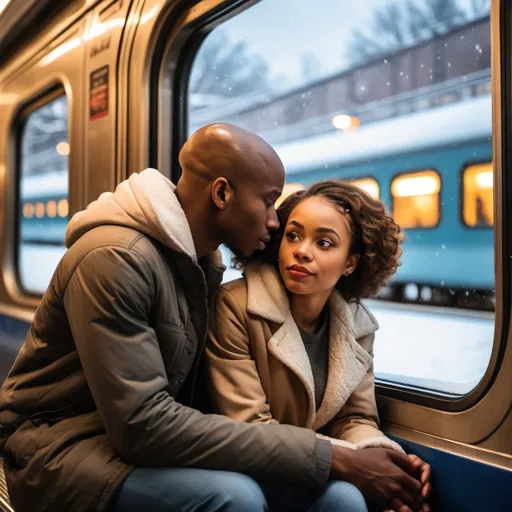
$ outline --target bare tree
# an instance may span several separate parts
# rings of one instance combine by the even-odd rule
[[[485,15],[488,15],[490,10],[490,0],[470,0],[470,14],[471,18],[475,19]]]
[[[307,52],[301,55],[301,74],[303,79],[307,81],[317,79],[322,72],[322,65],[320,59],[316,55],[311,52]]]
[[[68,141],[68,109],[66,97],[61,96],[30,113],[24,126],[21,139],[22,143],[21,148],[23,175],[42,174],[61,169],[67,162],[56,150],[57,143]]]
[[[489,0],[471,0],[470,13],[460,5],[459,0],[409,0],[404,5],[394,0],[375,11],[368,30],[355,29],[347,45],[347,56],[350,63],[356,65],[374,57],[391,53],[402,48],[439,36],[483,14],[488,10]]]
[[[199,50],[193,65],[190,84],[190,93],[205,94],[232,97],[253,92],[268,86],[269,78],[268,64],[262,55],[249,53],[247,44],[243,39],[232,43],[225,31],[217,29],[209,35]]]

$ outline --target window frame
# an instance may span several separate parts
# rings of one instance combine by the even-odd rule
[[[12,123],[11,134],[12,145],[14,149],[14,160],[12,168],[12,174],[14,177],[14,191],[15,195],[14,208],[14,217],[15,221],[14,225],[13,242],[13,272],[18,293],[23,297],[30,300],[40,299],[44,294],[25,288],[22,283],[20,272],[20,214],[22,215],[23,206],[20,192],[22,173],[22,144],[25,127],[28,119],[33,112],[62,96],[66,97],[68,112],[68,141],[70,137],[69,118],[71,113],[70,102],[64,83],[58,83],[50,86],[41,91],[32,99],[22,104],[16,112],[15,117]],[[68,184],[70,175],[69,164],[69,159],[70,155],[68,155]],[[69,204],[69,189],[67,199]]]
[[[506,191],[508,196],[512,197],[512,182],[503,171],[512,155],[512,146],[500,143],[512,136],[512,112],[508,112],[502,99],[502,90],[509,100],[512,78],[506,74],[506,70],[512,67],[512,30],[508,16],[512,13],[512,6],[501,0],[491,0],[491,69],[493,96],[493,156],[495,180],[494,196],[496,272],[502,279],[496,281],[496,306],[494,339],[490,362],[479,384],[469,393],[455,399],[449,399],[436,392],[427,393],[412,389],[380,383],[376,386],[379,404],[388,421],[405,429],[414,429],[429,435],[444,436],[449,440],[467,443],[476,443],[489,436],[503,420],[512,403],[506,403],[502,396],[502,389],[509,381],[508,375],[512,372],[512,335],[508,350],[506,344],[509,334],[509,313],[511,305],[511,285],[512,269],[502,262],[508,262],[512,251],[512,220],[508,220],[502,207],[502,192]],[[256,1],[215,0],[210,3],[195,4],[174,24],[172,38],[167,32],[167,49],[171,48],[177,56],[171,62],[178,68],[171,75],[173,89],[177,87],[185,97],[183,104],[178,106],[176,93],[167,115],[171,114],[173,126],[181,130],[181,139],[176,137],[177,130],[159,131],[161,141],[172,142],[171,161],[177,163],[177,150],[184,141],[185,130],[182,125],[186,117],[176,115],[187,110],[186,93],[187,87],[176,83],[183,72],[182,66],[185,61],[189,68],[195,54],[182,51],[185,47],[184,41],[197,40],[198,34],[204,36],[211,30],[237,13],[253,5]],[[164,62],[160,61],[158,65],[160,80]],[[160,99],[160,92],[154,90],[156,100]],[[135,57],[138,67],[143,57]],[[149,2],[145,9],[149,10],[154,3]],[[159,151],[163,150],[164,143],[160,142]],[[152,121],[158,124],[159,118]],[[160,57],[166,53],[160,51]]]
[[[472,167],[480,165],[490,164],[493,171],[493,162],[488,160],[478,159],[480,160],[472,160],[465,163],[461,168],[459,176],[460,177],[459,184],[460,203],[459,214],[459,220],[461,225],[465,230],[472,231],[481,231],[486,232],[494,229],[494,219],[492,225],[486,226],[472,226],[467,223],[464,218],[464,211],[465,207],[464,198],[464,175],[467,170]],[[494,198],[494,183],[493,185],[493,200]]]
[[[440,187],[438,193],[438,202],[437,221],[434,225],[426,227],[402,227],[398,221],[397,223],[401,229],[409,231],[411,230],[420,231],[431,231],[439,228],[443,220],[442,200],[443,184],[442,176],[437,168],[433,166],[429,168],[413,169],[405,171],[402,170],[392,175],[389,180],[389,190],[391,206],[390,210],[393,218],[396,223],[395,214],[395,197],[392,190],[394,181],[401,177],[426,172],[432,172],[436,174],[439,179]]]

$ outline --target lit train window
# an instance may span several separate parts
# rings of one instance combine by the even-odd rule
[[[463,173],[463,219],[466,225],[473,227],[489,227],[493,225],[493,175],[492,162],[481,164],[468,166]]]
[[[402,228],[432,228],[438,224],[440,215],[439,201],[439,196],[441,185],[441,179],[435,171],[429,170],[411,173],[404,174],[397,177],[392,181],[391,189],[393,200],[393,213],[395,222]]]
[[[352,180],[351,183],[359,187],[370,195],[373,199],[379,199],[380,193],[379,184],[375,179],[371,178],[364,178],[360,179]]]
[[[262,0],[228,14],[224,20],[204,16],[206,30],[214,25],[185,69],[188,77],[186,128],[188,136],[208,123],[227,122],[255,132],[273,146],[287,170],[284,195],[322,180],[349,179],[383,202],[405,232],[400,267],[379,296],[366,302],[380,324],[375,341],[375,376],[389,386],[407,386],[421,402],[425,389],[454,396],[465,395],[475,388],[486,372],[493,346],[495,294],[493,229],[468,229],[460,219],[464,201],[464,220],[470,226],[488,221],[493,190],[484,188],[490,178],[469,167],[462,176],[460,170],[471,161],[487,162],[492,159],[492,105],[489,1],[450,1],[422,2],[417,10],[408,0],[354,2],[350,0]],[[169,50],[160,94],[162,106],[174,104],[175,55]],[[225,282],[241,276],[230,265],[230,251],[222,246],[223,257],[228,268],[224,275]],[[162,154],[166,154],[172,134],[162,136]],[[159,117],[171,119],[168,111]]]
[[[22,113],[21,126],[19,133],[19,158],[18,165],[20,209],[18,219],[18,275],[21,287],[26,293],[43,294],[60,259],[65,251],[64,240],[68,214],[68,156],[70,149],[68,138],[68,106],[66,97],[61,90],[52,93],[38,102],[28,106]]]

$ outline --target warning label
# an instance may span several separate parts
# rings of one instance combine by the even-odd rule
[[[109,70],[109,66],[107,65],[94,71],[90,75],[90,120],[94,120],[102,117],[108,115],[108,106]]]

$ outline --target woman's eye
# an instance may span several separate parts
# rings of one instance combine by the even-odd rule
[[[318,245],[322,248],[328,248],[334,245],[329,241],[327,240],[320,240],[318,243]]]
[[[298,239],[298,235],[297,234],[293,232],[288,232],[286,236],[290,241],[294,241]]]

